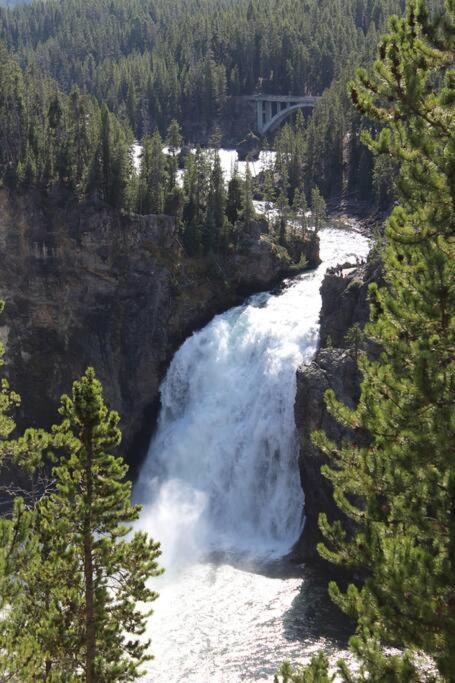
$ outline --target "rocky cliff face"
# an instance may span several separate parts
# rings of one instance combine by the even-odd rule
[[[220,311],[239,302],[245,293],[274,286],[287,271],[292,259],[258,230],[245,239],[241,252],[219,261],[188,259],[181,248],[173,219],[165,216],[127,216],[99,205],[66,203],[61,195],[55,198],[30,193],[25,196],[14,196],[0,189],[0,297],[8,304],[0,322],[0,332],[7,349],[7,371],[12,385],[23,397],[17,425],[46,426],[55,421],[58,399],[89,364],[93,365],[103,383],[109,404],[121,413],[124,436],[123,448],[132,464],[136,464],[150,437],[159,404],[159,385],[171,357],[185,337]],[[305,244],[311,266],[318,262],[317,244]]]
[[[321,466],[326,463],[326,457],[311,443],[311,433],[316,430],[324,430],[332,440],[340,442],[344,439],[354,440],[359,438],[335,421],[328,412],[324,402],[324,395],[327,389],[333,389],[338,399],[350,407],[355,407],[359,397],[360,376],[354,356],[345,339],[346,334],[355,323],[365,324],[370,316],[367,297],[369,284],[374,281],[381,282],[381,268],[373,260],[359,267],[346,264],[341,268],[328,271],[321,289],[323,303],[321,313],[321,347],[312,363],[299,369],[297,376],[297,394],[295,408],[296,423],[298,428],[300,445],[300,473],[305,496],[305,528],[296,549],[297,556],[304,561],[313,562],[320,560],[316,547],[321,538],[318,526],[318,517],[321,512],[327,513],[330,519],[339,518],[340,513],[333,501],[331,484],[320,474]]]

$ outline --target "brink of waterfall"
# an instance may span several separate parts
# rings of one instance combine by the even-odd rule
[[[165,564],[173,568],[200,559],[212,551],[244,552],[258,556],[283,556],[299,538],[303,523],[303,494],[300,482],[294,408],[297,366],[312,359],[318,343],[320,301],[319,290],[326,268],[355,256],[367,255],[367,240],[357,234],[327,228],[321,234],[323,266],[293,280],[278,294],[265,293],[253,296],[243,305],[218,316],[204,328],[190,337],[175,355],[161,388],[161,411],[158,427],[136,489],[136,498],[146,505],[141,524],[162,542]]]

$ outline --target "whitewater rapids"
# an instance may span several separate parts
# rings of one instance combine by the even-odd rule
[[[297,367],[312,360],[318,344],[321,282],[328,267],[368,255],[368,240],[357,233],[327,228],[320,233],[322,266],[298,277],[277,294],[264,293],[251,297],[244,305],[225,312],[187,340],[174,357],[161,388],[161,411],[157,430],[135,489],[135,498],[144,504],[140,525],[162,543],[165,575],[154,583],[161,594],[149,627],[155,659],[143,681],[196,683],[271,680],[281,660],[304,661],[322,644],[313,627],[315,590],[300,576],[294,576],[278,562],[292,547],[302,532],[304,499],[299,477],[297,436],[294,415]],[[322,620],[323,602],[318,602]]]

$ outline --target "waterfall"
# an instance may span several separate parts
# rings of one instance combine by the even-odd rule
[[[264,293],[251,297],[245,304],[216,317],[205,328],[191,336],[176,353],[161,388],[161,411],[158,427],[135,491],[136,498],[145,504],[141,525],[163,544],[163,563],[168,567],[197,561],[213,550],[247,552],[257,555],[284,555],[298,538],[303,524],[303,494],[300,482],[294,408],[297,366],[311,360],[317,347],[321,300],[319,290],[326,268],[355,255],[365,256],[368,250],[367,240],[358,234],[327,228],[321,234],[322,267],[293,279],[279,294]]]

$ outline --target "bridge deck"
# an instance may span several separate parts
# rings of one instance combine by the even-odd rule
[[[294,102],[299,103],[314,102],[320,99],[316,96],[301,96],[283,95],[279,95],[257,94],[258,95],[244,96],[245,100],[259,102],[257,101],[280,102]]]

